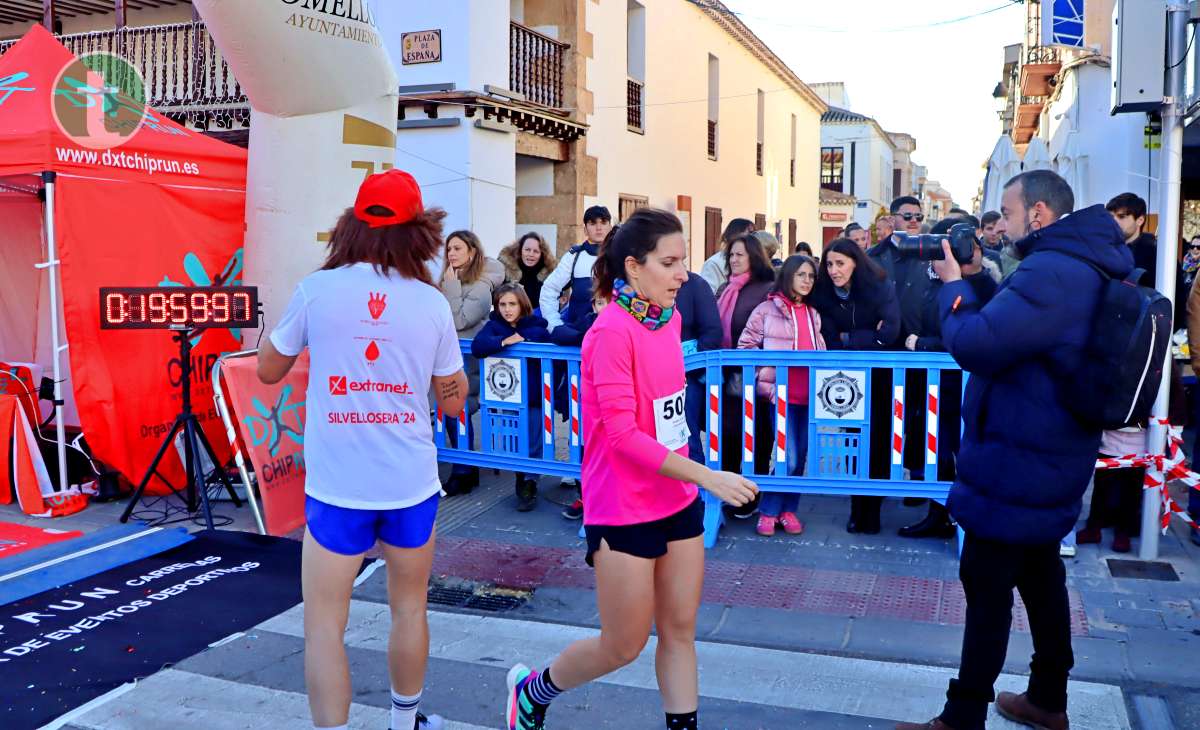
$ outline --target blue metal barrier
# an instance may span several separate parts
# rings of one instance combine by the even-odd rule
[[[728,407],[741,409],[742,473],[767,492],[856,496],[923,497],[945,503],[952,482],[936,479],[944,441],[940,421],[943,373],[961,371],[949,354],[901,352],[721,350],[697,353],[685,359],[689,370],[704,368],[707,389],[706,462],[710,468],[719,469]],[[787,476],[787,403],[790,369],[794,367],[808,367],[808,448],[802,476]],[[770,465],[767,472],[755,471],[756,438],[755,423],[756,409],[766,406],[774,409]],[[705,492],[705,543],[712,547],[724,517],[718,500]],[[924,458],[918,458],[927,479],[915,479],[905,465],[907,438],[922,435]],[[756,397],[756,370],[763,366],[775,367],[775,403]],[[872,477],[872,432],[882,428],[888,445],[886,457],[877,449],[875,465],[887,475]],[[726,395],[724,373],[731,368],[741,370],[741,397]],[[924,372],[924,393],[907,393],[907,376],[910,371]],[[877,380],[889,382],[890,392],[875,392],[873,385]],[[881,423],[872,420],[872,414],[884,411],[892,416]],[[950,395],[961,405],[961,391]],[[966,388],[965,372],[959,388]],[[961,434],[961,420],[955,425]]]
[[[721,350],[690,354],[684,359],[688,371],[704,371],[707,394],[702,429],[708,467],[720,469],[728,408],[740,410],[741,471],[764,491],[785,493],[930,498],[944,503],[952,482],[937,479],[939,463],[954,456],[946,449],[941,417],[943,400],[957,406],[968,378],[963,372],[954,393],[943,390],[947,373],[962,373],[948,353],[894,352]],[[435,435],[441,461],[531,473],[579,477],[584,437],[580,416],[580,350],[545,344],[519,344],[480,362],[479,415],[481,436],[479,450],[450,447],[441,417]],[[808,367],[808,448],[802,476],[787,475],[787,397],[791,367]],[[770,408],[773,424],[767,470],[755,471],[756,439],[756,408]],[[724,517],[719,500],[705,492],[705,545],[714,546]],[[773,402],[756,396],[756,371],[764,365],[777,368]],[[553,431],[559,418],[569,423],[567,459],[557,459]],[[741,372],[741,394],[725,393],[725,374]],[[560,379],[570,388],[565,403],[555,397]],[[459,433],[469,422],[465,415],[448,427]],[[922,392],[909,392],[909,381],[921,383]],[[907,440],[921,438],[920,454]],[[961,433],[961,420],[948,426]],[[464,352],[470,354],[470,341],[463,341]],[[533,439],[541,438],[540,456]],[[887,453],[877,446],[886,442]],[[915,478],[922,469],[926,478]]]
[[[454,438],[475,425],[465,412],[447,426],[439,410],[434,433],[439,461],[520,472],[580,478],[583,438],[580,414],[580,349],[546,344],[524,343],[508,347],[500,355],[480,360],[478,406],[480,439],[478,450],[465,447],[468,439]],[[560,417],[568,425],[567,460],[559,460],[556,455],[554,429]],[[462,340],[463,358],[470,358],[470,340]],[[560,385],[565,388],[565,401],[555,397]],[[533,440],[540,439],[540,457]]]

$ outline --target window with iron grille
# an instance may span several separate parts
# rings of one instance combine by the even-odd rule
[[[627,128],[631,131],[644,133],[644,121],[643,117],[644,105],[643,97],[644,93],[644,85],[640,82],[631,78],[627,82]]]
[[[821,147],[821,164],[820,183],[822,188],[838,192],[844,192],[843,183],[844,147]]]
[[[796,182],[796,160],[792,159],[790,162],[790,186],[795,188]]]
[[[763,153],[764,145],[761,141],[756,143],[756,174],[760,176],[763,175]]]
[[[712,160],[717,160],[717,121],[713,120],[708,120],[707,133],[707,151],[708,157]]]

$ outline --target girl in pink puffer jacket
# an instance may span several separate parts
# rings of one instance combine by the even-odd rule
[[[790,350],[825,350],[819,313],[805,303],[814,286],[818,264],[808,256],[795,255],[788,258],[780,269],[775,286],[768,298],[753,311],[738,342],[739,349]],[[791,367],[788,372],[787,413],[787,475],[803,474],[807,451],[809,382],[807,367]],[[756,473],[765,473],[768,467],[773,443],[776,379],[775,368],[763,366],[757,372],[756,437]],[[757,533],[766,536],[774,535],[778,524],[787,534],[800,535],[805,528],[795,514],[799,501],[799,494],[764,492],[761,499]]]

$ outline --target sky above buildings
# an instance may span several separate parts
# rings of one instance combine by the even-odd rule
[[[858,0],[836,3],[825,0],[723,0],[727,6],[806,82],[845,82],[853,111],[873,116],[885,130],[910,133],[918,140],[914,161],[928,168],[929,176],[951,192],[957,204],[969,204],[984,176],[983,166],[1000,134],[1000,125],[991,92],[1000,79],[1004,46],[1022,41],[1025,6],[1006,0],[924,0],[898,3],[893,0]]]

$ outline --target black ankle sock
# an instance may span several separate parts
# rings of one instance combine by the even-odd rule
[[[666,723],[667,730],[698,730],[698,719],[697,710],[689,713],[674,714],[670,713],[665,713]]]

